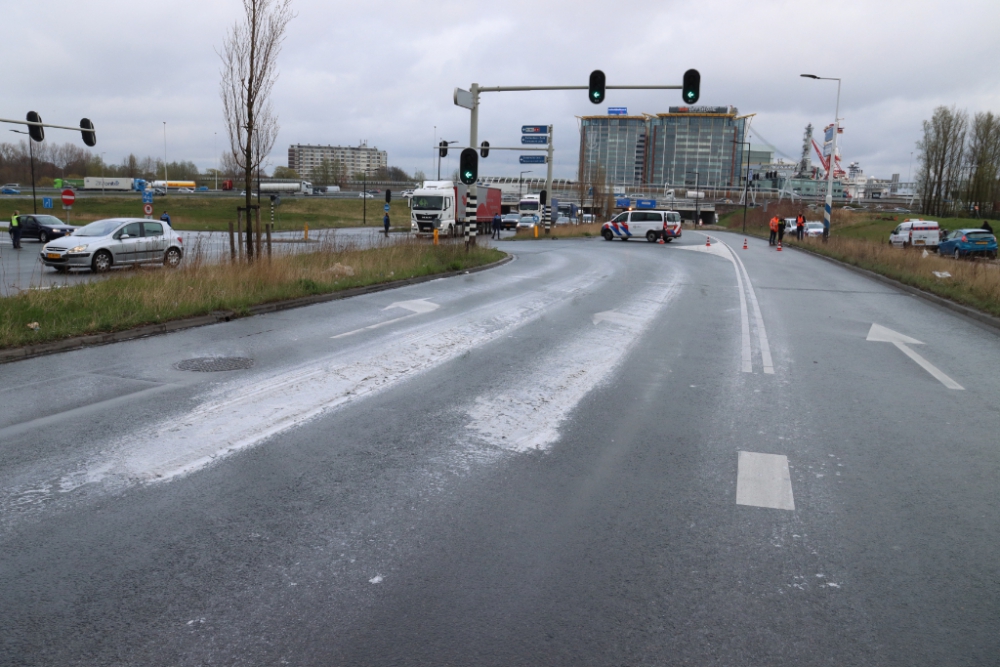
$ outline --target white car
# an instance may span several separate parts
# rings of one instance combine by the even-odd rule
[[[358,196],[359,198],[368,199],[374,199],[374,195],[370,193],[366,192],[360,192]]]
[[[806,221],[804,229],[804,236],[811,238],[819,238],[823,236],[824,226],[824,222]]]
[[[539,217],[536,215],[524,215],[518,220],[516,227],[518,229],[529,229],[534,228],[539,221]]]
[[[913,219],[904,221],[897,226],[890,235],[889,240],[890,245],[906,248],[913,246],[937,248],[940,238],[940,227],[936,221],[928,220]]]
[[[179,188],[178,192],[181,193],[192,193],[196,192],[193,189],[184,187],[183,188]]]

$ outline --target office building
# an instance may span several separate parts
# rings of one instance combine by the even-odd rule
[[[288,150],[288,167],[295,170],[302,178],[310,178],[313,168],[317,167],[324,159],[334,163],[338,162],[344,165],[344,173],[349,177],[366,170],[370,173],[387,167],[387,151],[378,151],[377,147],[368,147],[366,142],[362,142],[358,147],[306,145],[291,145]]]
[[[743,140],[744,124],[735,107],[670,107],[667,113],[637,116],[590,116],[581,118],[580,177],[587,182],[602,181],[610,185],[661,188],[665,186],[695,187],[713,189],[739,187],[742,173],[741,164],[745,157]]]

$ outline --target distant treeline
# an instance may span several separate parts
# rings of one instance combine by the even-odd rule
[[[919,155],[918,187],[921,194],[923,214],[946,215],[951,213],[972,214],[977,206],[980,214],[998,213],[1000,206],[1000,116],[989,112],[976,113],[971,118],[966,111],[942,106],[935,109],[931,119],[923,122],[923,137],[917,144]]]

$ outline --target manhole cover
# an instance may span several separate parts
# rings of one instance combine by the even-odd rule
[[[179,370],[206,372],[231,371],[251,368],[254,364],[253,359],[242,357],[208,357],[190,359],[179,362],[176,366]]]

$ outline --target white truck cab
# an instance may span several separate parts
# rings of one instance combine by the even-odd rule
[[[415,189],[410,199],[411,219],[411,231],[419,235],[432,234],[436,228],[440,234],[454,236],[457,232],[456,212],[457,206],[461,204],[458,189],[453,181],[425,181],[422,187]]]
[[[602,235],[606,240],[610,241],[617,237],[625,241],[633,237],[645,238],[649,242],[655,242],[662,238],[667,242],[680,237],[682,221],[680,213],[675,211],[655,210],[634,210],[620,213],[602,226]]]

